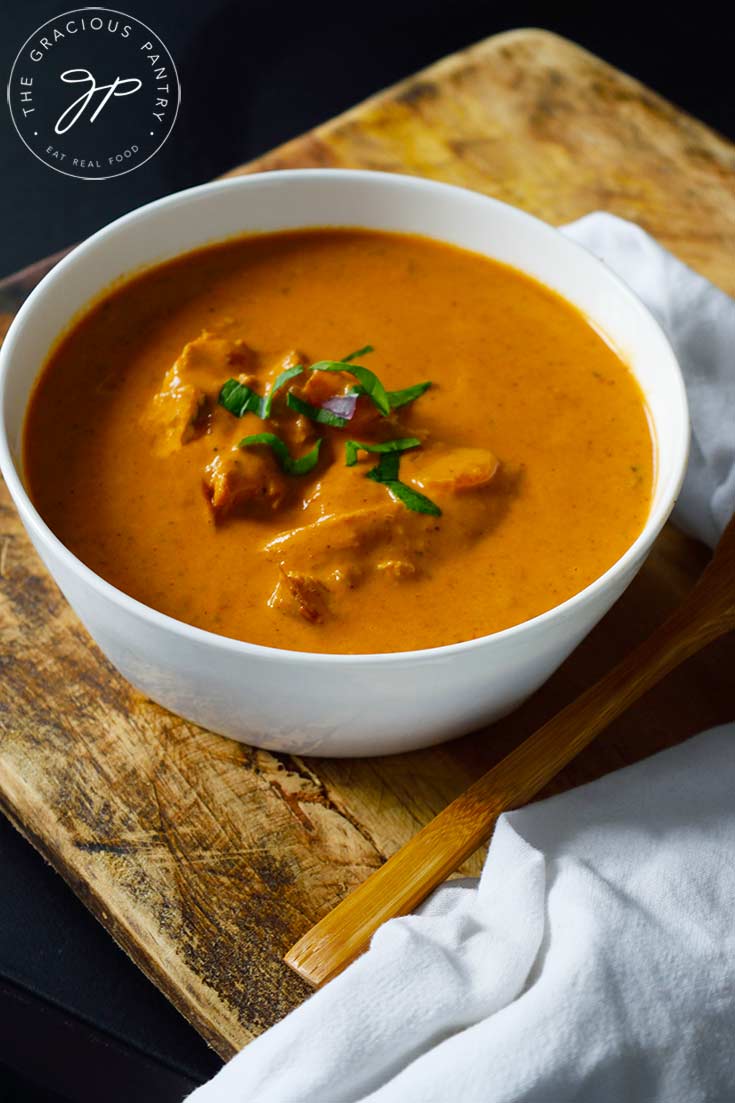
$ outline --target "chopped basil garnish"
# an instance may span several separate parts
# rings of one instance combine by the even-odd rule
[[[265,445],[271,448],[282,470],[288,474],[297,475],[303,475],[309,473],[317,464],[322,440],[318,439],[312,450],[303,456],[296,459],[292,458],[286,445],[276,434],[266,432],[251,435],[244,438],[238,443],[239,449],[259,445]]]
[[[390,406],[392,410],[400,408],[412,402],[426,392],[431,386],[431,382],[427,381],[396,391],[387,392]]]
[[[262,420],[268,420],[271,415],[272,402],[278,392],[291,380],[295,378],[304,371],[302,364],[287,369],[280,373],[274,382],[273,385],[262,400],[259,415]]]
[[[428,381],[420,383],[398,391],[390,391],[386,392],[391,411],[397,409],[409,404],[426,392],[431,387],[432,383]],[[367,393],[362,386],[358,385],[348,390],[350,394],[362,395]]]
[[[374,351],[374,347],[370,345],[367,345],[351,353],[343,358],[343,362],[348,363],[357,359]]]
[[[381,483],[389,483],[398,479],[399,465],[400,458],[398,453],[393,452],[384,454],[378,464],[368,472],[366,476],[374,481]]]
[[[412,511],[439,516],[441,509],[428,498],[399,480],[400,453],[421,446],[421,440],[412,437],[374,443],[349,440],[345,442],[347,467],[356,465],[359,450],[380,455],[378,464],[367,472],[367,477],[385,486],[392,495]],[[366,345],[338,361],[328,360],[318,361],[310,367],[309,371],[341,372],[352,375],[357,382],[345,394],[351,396],[367,395],[383,415],[407,405],[425,393],[432,383],[424,382],[396,391],[388,392],[375,374],[354,361],[374,351],[372,346]],[[305,367],[297,365],[281,371],[265,396],[260,396],[251,388],[232,378],[226,381],[219,392],[218,403],[239,419],[251,412],[264,421],[270,419],[274,398],[292,380],[303,373]],[[244,437],[237,446],[241,448],[262,445],[270,447],[284,473],[301,476],[309,473],[318,462],[322,440],[318,440],[309,453],[295,459],[290,455],[287,445],[274,433],[264,432]],[[287,407],[317,423],[343,429],[350,420],[323,406],[315,406],[289,391],[285,398]]]
[[[271,415],[272,403],[277,393],[291,380],[303,372],[303,366],[298,365],[287,369],[280,373],[267,394],[263,398],[249,387],[231,378],[224,384],[219,393],[218,402],[231,413],[240,418],[249,413],[253,413],[263,420],[268,420]]]
[[[367,395],[384,416],[412,402],[423,394],[431,386],[431,382],[424,382],[401,390],[388,392],[375,374],[362,366],[352,363],[355,359],[374,351],[373,346],[367,345],[339,361],[326,360],[315,363],[309,370],[315,371],[346,372],[358,380],[358,384],[346,392],[351,395]],[[250,388],[234,379],[229,379],[220,390],[218,402],[236,416],[241,417],[248,413],[254,413],[264,421],[270,418],[274,397],[285,385],[304,371],[303,366],[299,365],[284,370],[276,379],[268,393],[263,398]],[[287,405],[315,421],[335,427],[343,427],[348,420],[320,407],[315,407],[289,394]]]
[[[396,453],[419,447],[421,443],[418,438],[401,438],[379,443],[367,443],[349,440],[345,443],[346,455],[346,466],[353,466],[357,461],[357,455],[359,450],[371,453]]]
[[[385,486],[391,494],[411,511],[437,516],[441,516],[441,509],[429,498],[403,483],[398,479],[400,456],[398,450],[383,454],[378,464],[367,473],[367,477]]]
[[[348,419],[340,416],[327,409],[310,404],[289,391],[286,399],[288,407],[316,422],[334,427],[341,428],[348,424]]]
[[[231,378],[225,382],[219,393],[218,402],[231,413],[240,418],[249,412],[259,413],[261,405],[261,398],[257,393],[247,386]]]
[[[374,373],[363,367],[346,360],[342,361],[324,360],[313,364],[311,370],[316,371],[342,372],[350,374],[356,378],[363,389],[361,393],[367,394],[381,413],[387,416],[390,412],[390,405],[387,393],[382,383]],[[361,352],[365,350],[357,350]]]
[[[437,516],[441,516],[441,509],[429,498],[398,480],[385,482],[390,493],[399,500],[410,510],[415,512]]]

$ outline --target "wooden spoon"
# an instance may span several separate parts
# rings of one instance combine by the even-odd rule
[[[310,984],[319,985],[333,978],[366,949],[375,930],[388,919],[409,913],[490,837],[498,816],[529,801],[611,722],[668,673],[713,640],[735,628],[735,517],[726,528],[713,558],[692,591],[668,620],[602,679],[533,734],[444,809],[393,856],[300,939],[285,956],[285,962]]]

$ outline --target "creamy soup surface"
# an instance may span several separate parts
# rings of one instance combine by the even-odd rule
[[[139,274],[108,292],[72,327],[52,353],[33,394],[25,427],[25,473],[31,496],[45,521],[69,549],[103,578],[158,611],[225,636],[279,648],[338,653],[390,652],[455,643],[506,628],[549,609],[579,591],[613,564],[641,531],[650,506],[655,452],[642,393],[625,363],[577,310],[529,277],[478,255],[420,237],[349,229],[325,229],[247,237],[203,249]]]

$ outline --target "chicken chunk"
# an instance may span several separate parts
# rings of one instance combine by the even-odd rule
[[[184,382],[205,390],[219,389],[224,381],[229,377],[254,373],[257,365],[257,355],[244,340],[225,337],[205,331],[198,338],[186,344],[171,370]]]
[[[204,332],[200,337],[186,344],[178,358],[164,376],[161,390],[155,396],[143,419],[155,430],[158,451],[160,455],[170,454],[196,437],[206,429],[207,417],[216,402],[217,395],[224,381],[236,374],[244,384],[252,381],[246,370],[254,366],[255,354],[244,341],[227,339]]]
[[[294,564],[311,570],[338,569],[340,564],[349,558],[354,562],[358,558],[353,554],[358,551],[361,556],[379,546],[389,545],[399,533],[395,523],[400,507],[387,497],[384,505],[367,507],[351,511],[325,515],[310,524],[280,534],[264,546],[265,553],[282,564]]]
[[[301,396],[312,405],[318,406],[327,400],[336,396],[345,394],[349,387],[355,385],[355,379],[341,372],[330,372],[318,370],[311,373],[305,381],[301,391]]]
[[[234,513],[246,513],[269,512],[278,508],[286,495],[287,489],[286,479],[271,456],[264,452],[234,448],[225,453],[218,453],[205,469],[204,488],[216,520],[220,521]]]
[[[484,487],[493,479],[499,469],[499,462],[492,452],[483,448],[434,446],[403,456],[401,466],[401,480],[430,495],[437,492],[459,493]]]
[[[259,360],[259,367],[258,372],[262,385],[262,393],[266,394],[273,385],[278,377],[284,371],[299,366],[304,366],[307,362],[306,358],[296,349],[290,349],[285,352],[281,352],[277,356],[269,355],[260,355]],[[281,392],[281,400],[285,399],[286,392],[285,390]]]
[[[329,611],[329,590],[320,580],[294,571],[287,571],[281,566],[281,577],[268,602],[269,607],[300,616],[312,624],[323,622]]]
[[[371,572],[383,572],[398,581],[414,577],[418,569],[416,560],[422,555],[426,544],[427,519],[414,514],[410,515],[387,496],[383,504],[324,516],[308,525],[283,533],[265,546],[266,555],[278,562],[281,576],[269,603],[274,608],[298,613],[313,623],[319,623],[334,610],[334,599],[346,589],[355,589]]]
[[[156,429],[156,448],[159,454],[166,455],[176,450],[197,436],[206,416],[208,404],[206,393],[198,387],[182,382],[172,368],[164,378],[163,390],[156,394],[146,420]]]

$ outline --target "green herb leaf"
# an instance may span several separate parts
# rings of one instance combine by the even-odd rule
[[[358,449],[370,453],[398,453],[421,446],[421,441],[417,438],[401,438],[379,443],[366,443],[350,440],[346,441],[346,466],[353,466],[357,461]]]
[[[221,388],[218,399],[220,405],[239,418],[248,413],[254,413],[264,421],[271,417],[272,404],[276,395],[289,381],[303,372],[303,366],[299,365],[286,369],[277,377],[269,391],[264,397],[259,396],[255,391],[234,379],[228,380]]]
[[[396,391],[387,392],[389,403],[392,410],[400,408],[412,402],[426,392],[432,385],[430,381],[427,381]]]
[[[384,454],[378,464],[368,472],[366,477],[380,483],[388,483],[398,479],[399,465],[400,458],[398,453],[394,452]]]
[[[432,385],[430,381],[420,383],[398,391],[390,391],[386,392],[391,411],[400,408],[412,402],[426,392]],[[349,389],[348,394],[364,395],[368,392],[362,386],[357,385]]]
[[[323,360],[312,365],[312,371],[344,372],[353,375],[358,381],[363,389],[362,393],[367,394],[381,413],[385,416],[390,413],[390,405],[387,393],[382,383],[374,373],[363,367],[346,361]]]
[[[309,473],[316,465],[318,461],[322,438],[319,438],[312,449],[304,455],[296,459],[291,461],[289,473],[296,475],[303,475]]]
[[[276,434],[265,432],[244,437],[238,444],[239,449],[259,445],[265,445],[271,448],[282,470],[288,474],[297,475],[303,475],[308,473],[315,467],[318,460],[322,440],[318,439],[312,450],[303,456],[296,459],[292,458],[285,443]]]
[[[271,415],[272,403],[277,393],[291,380],[295,378],[302,373],[304,369],[302,365],[299,365],[286,369],[278,375],[272,386],[262,400],[259,415],[263,421],[269,419]]]
[[[374,351],[374,347],[370,345],[367,345],[351,353],[343,358],[343,362],[348,363],[353,361]]]
[[[397,480],[384,482],[390,493],[400,501],[410,510],[415,512],[437,516],[441,516],[441,509],[430,499],[402,482]]]
[[[219,393],[218,402],[231,413],[240,418],[249,412],[259,413],[261,405],[261,398],[257,393],[247,386],[232,378],[225,382]]]
[[[292,409],[316,422],[338,428],[344,427],[348,422],[346,418],[341,417],[322,407],[316,407],[300,398],[290,391],[287,396],[287,406]]]
[[[243,438],[238,443],[238,448],[244,448],[259,445],[266,445],[271,448],[279,463],[283,470],[288,470],[292,461],[286,444],[275,434],[267,432],[253,434]]]
[[[441,516],[441,509],[429,498],[403,483],[398,478],[400,459],[400,451],[391,451],[383,454],[378,464],[367,473],[367,477],[385,486],[390,493],[411,511],[437,516]]]

